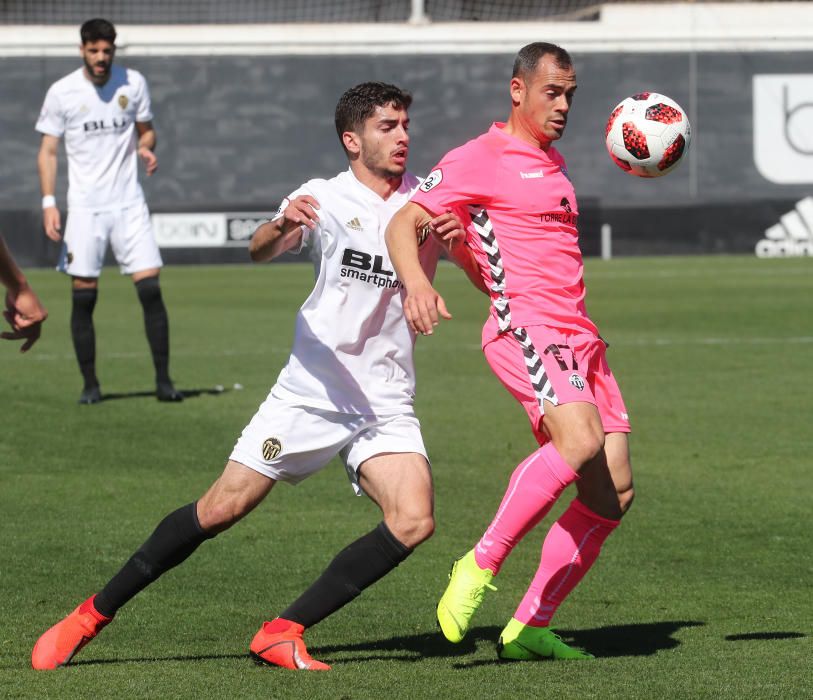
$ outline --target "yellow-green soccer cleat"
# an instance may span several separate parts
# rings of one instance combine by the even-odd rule
[[[472,617],[482,602],[486,589],[494,591],[498,590],[491,583],[494,573],[489,569],[481,569],[476,562],[472,550],[455,561],[449,575],[449,583],[437,606],[437,619],[442,632],[449,642],[459,643],[468,631]]]
[[[595,658],[591,654],[568,646],[551,628],[527,626],[512,617],[500,636],[497,648],[499,658],[507,660],[536,660],[546,658],[562,660],[579,660]]]

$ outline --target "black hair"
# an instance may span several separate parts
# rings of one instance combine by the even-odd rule
[[[568,69],[573,67],[572,60],[568,52],[564,49],[557,45],[545,42],[535,42],[525,46],[518,52],[514,63],[512,77],[519,77],[524,80],[535,71],[538,64],[541,58],[547,55],[552,55],[558,68]]]
[[[94,18],[83,23],[80,29],[80,35],[83,46],[85,44],[103,40],[114,44],[117,36],[114,25],[110,22],[101,18]]]
[[[337,104],[335,112],[335,124],[337,133],[341,141],[343,133],[350,131],[358,133],[362,130],[366,120],[375,113],[375,108],[392,105],[398,109],[408,109],[412,101],[412,95],[394,85],[381,82],[365,82],[348,89],[340,98]]]

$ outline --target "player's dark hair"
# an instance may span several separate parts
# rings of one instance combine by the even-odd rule
[[[366,120],[374,114],[376,108],[391,105],[398,109],[408,109],[412,101],[412,95],[394,85],[380,82],[365,82],[347,90],[340,98],[337,104],[335,112],[335,124],[338,135],[341,141],[343,133],[350,131],[358,133],[362,130]]]
[[[89,43],[103,40],[114,44],[116,39],[117,34],[114,25],[110,22],[101,18],[94,18],[83,23],[80,29],[81,40],[83,45]]]
[[[556,66],[563,69],[573,68],[572,60],[568,52],[560,46],[545,42],[535,42],[525,46],[518,52],[514,63],[512,77],[519,77],[524,80],[535,71],[540,60],[547,55],[553,56]]]

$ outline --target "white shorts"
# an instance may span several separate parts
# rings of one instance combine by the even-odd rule
[[[358,480],[358,468],[368,459],[381,453],[418,453],[428,460],[417,417],[412,412],[386,416],[351,414],[336,412],[300,405],[274,396],[271,391],[237,441],[229,458],[275,480],[296,484],[322,469],[334,457],[339,455],[344,462],[348,476],[357,495],[362,493]]]
[[[148,207],[142,200],[125,207],[102,211],[75,208],[69,210],[67,219],[62,251],[57,269],[75,277],[97,278],[101,273],[108,241],[123,274],[131,274],[144,270],[162,267],[163,263],[153,235]]]

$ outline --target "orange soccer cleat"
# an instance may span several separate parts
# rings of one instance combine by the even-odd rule
[[[31,663],[34,670],[51,670],[68,664],[78,652],[98,634],[112,619],[101,615],[93,606],[94,595],[75,609],[72,613],[46,631],[38,640],[33,648]]]
[[[250,655],[257,663],[297,670],[324,671],[330,670],[330,666],[312,658],[308,653],[302,638],[304,630],[302,625],[279,618],[269,622],[265,622],[252,641],[250,647]]]

